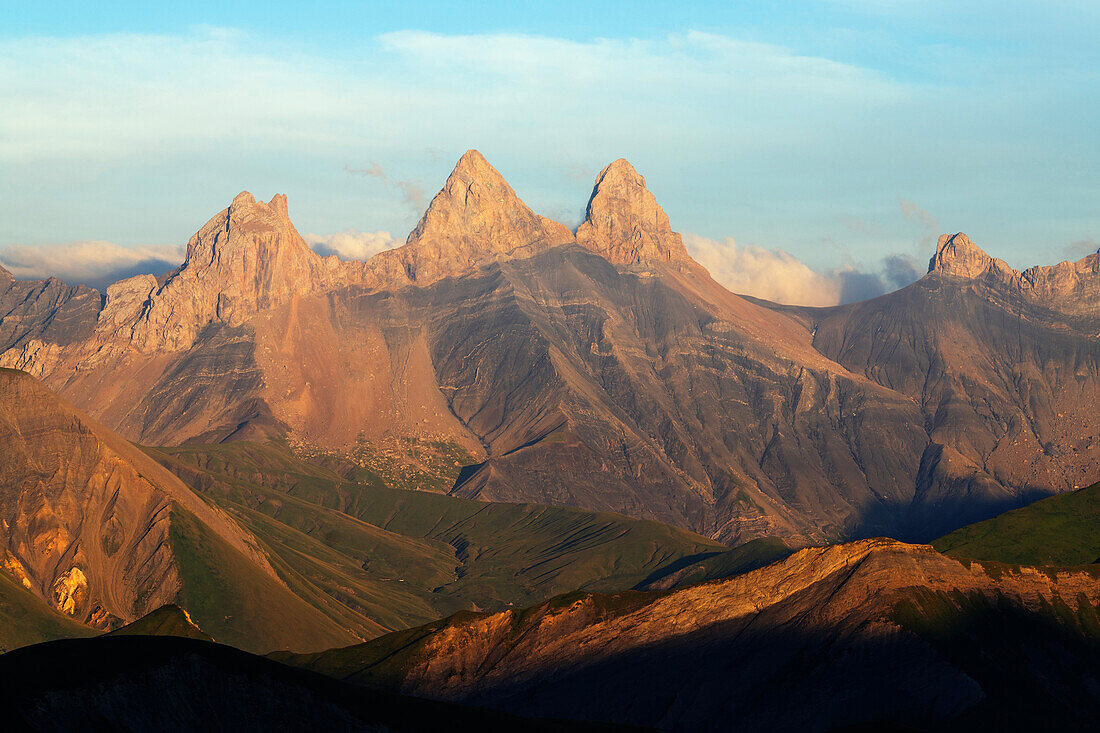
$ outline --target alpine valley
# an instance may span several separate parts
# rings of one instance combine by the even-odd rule
[[[360,262],[320,256],[298,235],[281,194],[265,202],[244,191],[196,231],[177,270],[116,281],[102,292],[56,280],[20,281],[0,267],[0,623],[1,696],[21,727],[152,730],[168,727],[315,727],[377,730],[488,729],[830,730],[859,725],[938,730],[1088,728],[1100,711],[1100,442],[1100,255],[1017,272],[960,233],[941,236],[923,279],[874,300],[827,308],[785,306],[730,293],[693,260],[639,173],[624,159],[609,164],[596,178],[584,220],[575,231],[532,211],[479,152],[464,154],[405,243]]]

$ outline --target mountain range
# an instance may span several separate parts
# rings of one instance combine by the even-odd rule
[[[1098,304],[1100,257],[1017,272],[958,234],[941,238],[924,279],[872,301],[825,309],[782,306],[731,294],[691,259],[642,177],[622,159],[598,175],[584,221],[575,232],[531,211],[478,152],[463,156],[404,245],[360,263],[315,255],[292,225],[285,196],[264,203],[243,192],[191,237],[183,265],[165,276],[141,275],[115,283],[103,293],[59,281],[19,282],[0,272],[0,364],[30,372],[68,401],[133,442],[164,445],[283,440],[298,448],[344,455],[366,451],[402,459],[431,452],[459,457],[460,470],[436,476],[436,488],[460,497],[574,506],[667,522],[733,544],[772,535],[798,545],[881,534],[923,540],[1036,498],[1091,483],[1097,474]]]
[[[62,725],[151,730],[173,725],[417,730],[444,725],[499,729],[833,730],[852,726],[947,730],[1088,728],[1100,707],[1100,604],[1096,412],[1100,383],[1100,256],[1017,272],[960,233],[941,237],[922,280],[877,299],[829,308],[786,306],[730,293],[693,260],[639,173],[619,159],[598,174],[583,222],[575,231],[531,211],[479,152],[465,153],[404,245],[362,262],[319,256],[297,234],[283,195],[264,203],[243,192],[197,231],[176,271],[116,281],[104,293],[55,280],[18,281],[0,268],[0,647],[11,719],[33,731]]]

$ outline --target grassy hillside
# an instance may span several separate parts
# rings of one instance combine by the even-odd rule
[[[935,541],[933,545],[939,551],[955,557],[1027,565],[1089,565],[1100,559],[1100,483],[1072,492],[1051,497],[984,521],[961,528]]]
[[[147,451],[208,499],[231,513],[261,540],[280,575],[292,591],[342,626],[365,638],[427,622],[463,610],[495,610],[511,605],[529,605],[570,590],[615,591],[632,587],[673,567],[709,558],[729,548],[698,535],[655,522],[576,509],[525,504],[494,504],[433,493],[389,488],[381,478],[362,467],[347,467],[345,475],[300,459],[280,444],[235,444],[156,449]],[[200,626],[222,641],[217,629],[196,618]]]
[[[700,560],[693,560],[689,558],[663,569],[640,584],[639,589],[646,590],[665,590],[701,582],[730,577],[760,568],[788,557],[793,552],[782,539],[771,537],[767,537],[754,540],[727,551],[707,556]]]
[[[175,507],[169,538],[181,569],[182,583],[180,605],[187,608],[194,622],[217,641],[255,652],[266,652],[276,649],[308,650],[354,640],[358,635],[317,609],[296,593],[262,571],[251,561],[183,509]]]

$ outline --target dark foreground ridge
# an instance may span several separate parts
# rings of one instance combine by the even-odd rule
[[[1,699],[6,711],[5,729],[34,731],[75,730],[116,730],[161,732],[171,730],[320,730],[420,731],[435,730],[494,731],[606,731],[622,729],[610,726],[518,718],[511,715],[367,690],[227,647],[199,640],[172,637],[111,635],[92,639],[55,641],[28,647],[0,656]]]

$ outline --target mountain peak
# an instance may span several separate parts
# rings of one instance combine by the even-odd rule
[[[2,266],[0,266],[0,281],[5,280],[13,280],[15,279],[13,274]]]
[[[229,208],[235,208],[252,205],[256,203],[256,200],[250,192],[246,191],[242,191],[234,197]]]
[[[618,159],[604,168],[597,177],[588,205],[586,219],[577,230],[577,242],[616,264],[664,263],[689,259],[680,235],[672,231],[666,214],[647,187],[645,180],[626,159]]]
[[[458,175],[465,178],[475,178],[483,175],[498,178],[503,180],[498,171],[489,164],[485,157],[477,149],[469,149],[459,159],[451,175]]]
[[[928,272],[939,272],[957,277],[971,279],[981,274],[994,264],[995,260],[972,242],[966,234],[960,232],[953,235],[944,234],[939,237],[936,254],[930,259]]]
[[[328,274],[321,257],[311,250],[289,220],[286,195],[276,194],[269,202],[257,201],[248,191],[241,191],[228,207],[212,217],[189,241],[184,264],[153,294],[134,329],[134,341],[143,349],[176,349],[189,347],[199,330],[208,323],[217,322],[237,325],[252,314],[323,286]]]
[[[397,251],[404,261],[404,267],[409,279],[422,283],[465,271],[494,259],[520,256],[572,241],[574,236],[563,225],[536,214],[521,200],[499,172],[476,150],[469,150],[462,156],[414,230],[409,235],[406,246]]]

